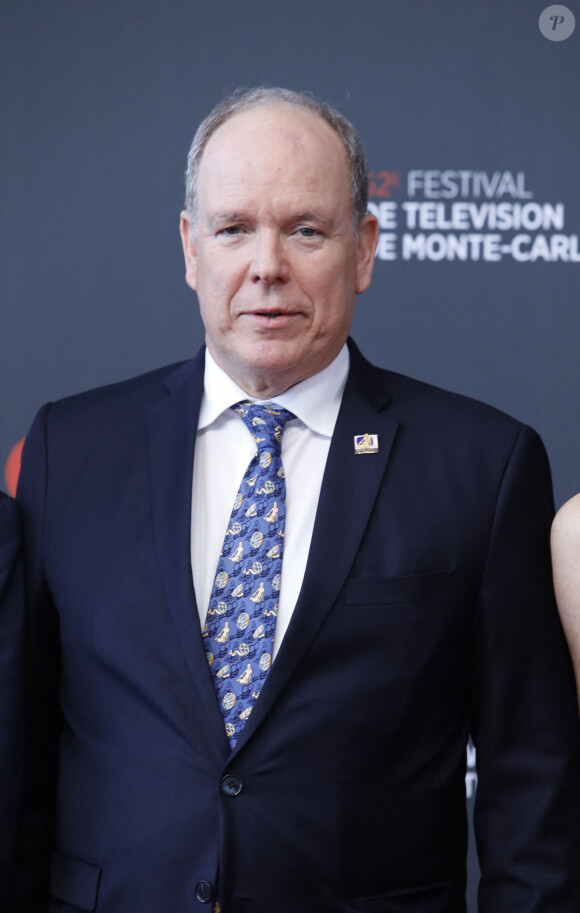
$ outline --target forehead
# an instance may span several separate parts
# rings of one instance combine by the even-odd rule
[[[237,186],[265,187],[280,188],[286,185],[299,188],[331,187],[334,193],[350,195],[350,184],[346,149],[336,131],[314,112],[293,105],[277,104],[256,107],[236,114],[218,128],[209,139],[202,155],[198,175],[198,192],[202,198],[208,193],[228,194]]]

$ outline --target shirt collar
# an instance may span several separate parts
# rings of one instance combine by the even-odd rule
[[[314,432],[331,438],[335,424],[348,374],[350,358],[346,343],[335,359],[322,371],[293,386],[272,400],[290,411]],[[216,362],[206,347],[205,360],[204,387],[197,430],[202,430],[216,421],[223,412],[244,399],[254,401]]]

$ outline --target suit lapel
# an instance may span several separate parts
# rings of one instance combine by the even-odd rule
[[[202,351],[193,361],[179,367],[166,381],[166,395],[151,405],[148,413],[149,449],[154,535],[161,574],[171,616],[184,657],[208,720],[209,730],[213,732],[223,754],[228,748],[222,720],[208,668],[200,627],[192,576],[190,547],[191,527],[192,473],[196,431],[203,386],[204,357]]]
[[[398,423],[386,408],[390,401],[384,372],[369,364],[351,342],[351,366],[326,465],[306,571],[300,594],[290,624],[257,703],[243,731],[235,751],[239,750],[267,714],[331,610],[347,577],[355,557],[385,474]],[[354,435],[378,434],[379,453],[354,454]]]

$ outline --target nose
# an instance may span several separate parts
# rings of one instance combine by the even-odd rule
[[[268,288],[277,284],[283,284],[288,281],[290,272],[284,242],[277,230],[262,230],[256,233],[252,254],[252,258],[250,266],[250,280],[256,284],[261,283]]]

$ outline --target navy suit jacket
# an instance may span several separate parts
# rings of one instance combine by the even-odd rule
[[[195,437],[203,380],[203,351],[192,361],[51,405],[41,410],[26,441],[19,492],[25,521],[32,669],[30,794],[24,818],[25,848],[15,910],[119,913],[204,913],[218,889],[222,913],[459,913],[464,910],[466,841],[465,756],[469,732],[477,745],[479,774],[475,821],[482,872],[479,909],[488,913],[577,913],[580,753],[573,675],[553,598],[549,554],[552,497],[548,463],[536,433],[490,407],[371,366],[351,344],[351,368],[327,461],[306,573],[295,612],[258,702],[233,753],[229,750],[205,655],[190,566],[191,484]],[[378,434],[378,454],[354,454],[354,434]]]
[[[23,730],[24,668],[25,664],[24,641],[25,613],[20,548],[20,522],[17,502],[0,491],[0,911],[7,909],[9,891],[15,864],[14,853],[23,756]]]

